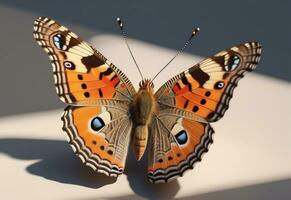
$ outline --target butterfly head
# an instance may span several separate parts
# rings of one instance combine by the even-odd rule
[[[153,82],[149,79],[143,79],[143,80],[139,82],[139,85],[140,89],[152,90],[154,87],[154,86]]]

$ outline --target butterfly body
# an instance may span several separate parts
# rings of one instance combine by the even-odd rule
[[[134,122],[133,127],[133,147],[137,160],[140,160],[146,148],[148,139],[148,130],[152,119],[152,115],[156,112],[156,100],[154,96],[153,88],[151,83],[150,80],[146,80],[141,82],[139,91],[138,91],[133,100],[130,110],[131,110],[132,120]]]
[[[99,52],[81,39],[67,28],[55,21],[45,17],[40,17],[34,22],[34,36],[40,46],[47,52],[53,67],[54,82],[58,96],[67,106],[62,117],[63,129],[67,134],[69,143],[75,152],[86,165],[99,172],[116,177],[123,173],[129,146],[132,144],[137,160],[141,159],[147,147],[148,150],[148,167],[147,176],[152,183],[166,182],[183,175],[188,170],[193,168],[195,163],[201,160],[202,155],[208,151],[208,146],[213,142],[212,138],[214,131],[210,124],[222,118],[228,108],[233,92],[239,81],[246,73],[253,70],[259,62],[262,48],[258,42],[249,42],[237,45],[213,55],[172,78],[155,91],[150,80],[143,80],[137,92],[125,74],[109,61]]]

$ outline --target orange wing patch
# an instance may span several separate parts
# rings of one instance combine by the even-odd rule
[[[232,97],[234,89],[237,85],[239,80],[244,76],[246,72],[251,71],[255,68],[260,59],[261,51],[261,45],[256,42],[250,42],[248,43],[242,44],[216,54],[212,57],[205,60],[186,71],[176,76],[170,80],[159,89],[156,94],[157,99],[162,106],[176,107],[182,110],[195,113],[196,115],[205,119],[209,122],[213,122],[218,120],[222,117],[229,106],[229,102]],[[170,95],[166,94],[170,90]]]
[[[100,99],[113,99],[116,95],[116,88],[120,81],[120,80],[113,71],[107,76],[103,75],[110,68],[106,65],[102,65],[91,70],[91,72],[84,74],[85,73],[71,72],[69,71],[66,73],[68,85],[68,89],[75,99],[75,102],[83,102],[89,99],[92,101]],[[123,88],[121,92],[125,90]]]
[[[174,86],[175,90],[173,89],[175,96],[176,107],[196,114],[201,117],[209,120],[211,115],[214,113],[218,114],[216,115],[221,115],[217,110],[219,105],[225,107],[223,108],[228,108],[227,104],[224,105],[220,103],[221,96],[224,94],[225,97],[231,97],[231,94],[229,94],[225,92],[225,88],[220,90],[208,89],[208,90],[201,87],[195,88],[191,88],[191,91],[187,86],[183,86],[183,88],[177,90],[177,86]],[[229,80],[224,80],[225,83],[229,82]]]

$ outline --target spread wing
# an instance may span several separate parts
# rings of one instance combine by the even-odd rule
[[[130,139],[132,124],[130,117],[129,108],[132,98],[136,93],[133,86],[126,76],[115,66],[111,63],[99,52],[85,42],[67,28],[55,21],[44,17],[39,17],[34,24],[34,36],[38,43],[47,53],[52,63],[55,85],[58,95],[62,101],[70,105],[66,109],[62,118],[64,124],[63,127],[68,136],[70,144],[75,152],[81,159],[85,163],[93,169],[111,176],[115,176],[119,175],[123,172]]]
[[[219,120],[224,114],[228,108],[234,89],[237,85],[239,80],[245,75],[245,73],[254,69],[259,61],[261,53],[261,45],[256,42],[251,42],[235,46],[227,50],[220,52],[185,71],[166,82],[155,94],[159,107],[159,111],[153,119],[151,126],[152,133],[149,159],[148,178],[153,182],[165,182],[178,176],[182,176],[185,171],[192,168],[196,162],[200,160],[203,153],[208,151],[208,146],[212,141],[212,135],[214,132],[209,123]]]

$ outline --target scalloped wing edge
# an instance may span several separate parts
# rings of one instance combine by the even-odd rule
[[[209,147],[213,142],[212,135],[213,137],[214,132],[213,128],[208,123],[205,130],[205,133],[201,139],[200,143],[196,146],[194,151],[192,152],[194,153],[189,154],[186,160],[181,161],[177,166],[172,166],[164,170],[159,169],[154,172],[148,172],[147,176],[148,176],[149,181],[152,183],[165,183],[175,179],[184,175],[186,171],[188,171],[194,168],[195,164],[201,161],[204,154],[208,152]]]

